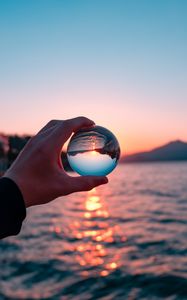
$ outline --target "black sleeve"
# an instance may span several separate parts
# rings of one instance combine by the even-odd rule
[[[10,179],[3,176],[0,180],[0,239],[4,238],[11,235],[16,235],[20,232],[22,224],[22,221],[25,219],[26,215],[26,210],[22,194],[18,187],[13,180]]]

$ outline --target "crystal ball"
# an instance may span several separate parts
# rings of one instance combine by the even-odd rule
[[[76,172],[81,175],[85,175],[104,176],[108,174],[113,171],[117,164],[120,156],[120,149],[119,144],[116,138],[112,132],[105,128],[100,126],[92,126],[94,127],[86,128],[82,129],[75,133],[70,140],[67,149],[67,155],[68,161],[72,169]]]

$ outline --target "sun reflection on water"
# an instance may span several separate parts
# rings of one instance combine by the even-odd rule
[[[75,259],[81,268],[81,274],[84,276],[88,276],[91,274],[96,274],[100,276],[107,276],[116,269],[118,268],[119,264],[119,255],[112,250],[111,244],[114,243],[115,237],[115,233],[118,229],[118,226],[111,226],[109,223],[109,213],[105,203],[104,199],[100,197],[97,190],[95,189],[88,192],[84,203],[84,209],[81,222],[75,220],[72,224],[73,234],[78,241],[77,245],[74,250],[75,252]]]

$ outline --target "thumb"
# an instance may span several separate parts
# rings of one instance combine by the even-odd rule
[[[81,176],[77,177],[70,177],[71,179],[71,192],[73,192],[88,191],[100,185],[108,183],[108,178],[103,176]]]

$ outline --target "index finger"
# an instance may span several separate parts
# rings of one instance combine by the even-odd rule
[[[68,139],[71,135],[73,133],[77,131],[82,128],[86,127],[90,127],[96,124],[91,120],[85,117],[76,117],[78,118],[69,119],[64,121],[60,124],[56,128],[51,134],[49,138],[52,139],[53,143],[53,147],[58,151],[62,151],[61,150],[64,144]]]

